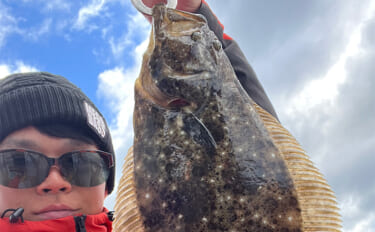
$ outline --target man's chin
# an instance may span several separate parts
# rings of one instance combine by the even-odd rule
[[[58,210],[54,211],[50,211],[36,214],[35,216],[34,214],[34,221],[50,220],[62,218],[70,216],[74,216],[78,214],[76,210]]]

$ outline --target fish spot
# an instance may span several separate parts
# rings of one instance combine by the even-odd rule
[[[177,118],[176,122],[177,126],[182,127],[184,126],[184,123],[182,117],[177,117]]]
[[[220,41],[218,40],[214,40],[213,43],[213,47],[214,47],[216,51],[220,51],[222,47],[222,45]]]
[[[197,41],[201,39],[202,37],[202,33],[200,32],[193,32],[191,36],[192,40]]]

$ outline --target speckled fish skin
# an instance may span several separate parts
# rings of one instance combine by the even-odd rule
[[[134,175],[137,200],[145,231],[302,231],[301,211],[293,182],[283,159],[252,104],[251,100],[241,87],[227,58],[216,37],[209,29],[204,19],[199,16],[168,9],[158,5],[153,12],[153,36],[144,58],[142,72],[136,84],[134,120],[135,137],[134,142]]]

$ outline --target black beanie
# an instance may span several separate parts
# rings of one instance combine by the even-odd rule
[[[89,99],[80,89],[63,77],[44,72],[33,72],[31,73],[24,73],[14,74],[0,80],[0,141],[13,132],[28,126],[42,124],[66,124],[84,131],[93,138],[95,143],[103,150],[110,153],[114,153],[112,142],[108,127],[104,118],[95,106]],[[106,185],[109,194],[114,189],[114,183],[115,167],[112,167]]]

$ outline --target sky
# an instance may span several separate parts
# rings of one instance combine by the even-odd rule
[[[305,1],[291,0],[277,1],[235,0],[207,0],[208,3],[225,27],[225,32],[237,41],[257,74],[273,104],[283,125],[294,135],[326,178],[337,196],[343,220],[343,232],[375,232],[375,184],[374,177],[375,119],[375,64],[375,0],[323,0]],[[94,102],[103,113],[111,129],[117,156],[117,179],[121,176],[122,162],[133,139],[132,119],[134,82],[139,72],[142,55],[147,45],[150,25],[131,5],[130,0],[101,0],[75,1],[53,0],[0,0],[0,78],[14,72],[45,71],[65,76],[83,90]],[[110,194],[105,203],[106,207],[113,209],[116,194]]]

